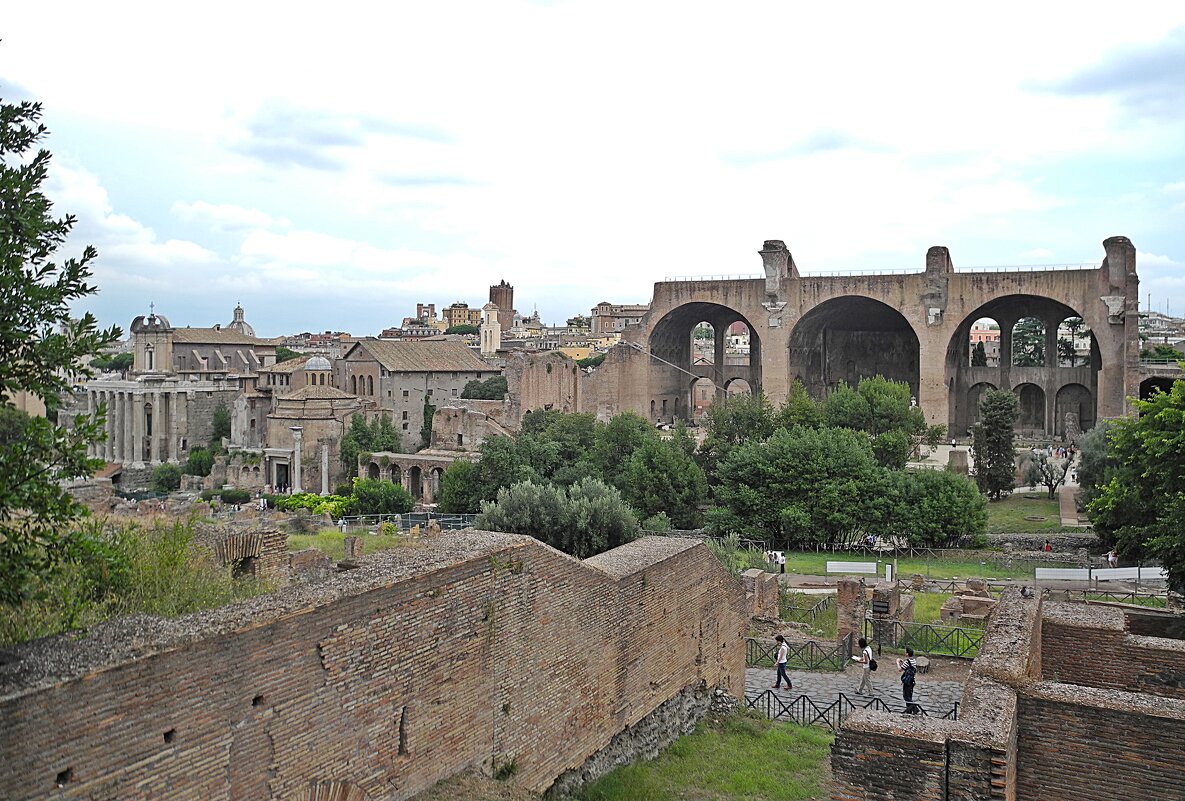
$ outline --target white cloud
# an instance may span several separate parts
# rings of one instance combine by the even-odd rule
[[[179,219],[189,222],[197,222],[218,229],[229,231],[238,231],[256,228],[289,228],[292,222],[284,218],[274,216],[262,211],[231,204],[214,204],[199,200],[190,202],[176,201],[172,207],[172,211]]]

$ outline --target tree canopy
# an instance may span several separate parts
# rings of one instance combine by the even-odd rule
[[[980,420],[973,426],[974,468],[976,482],[980,490],[992,500],[997,500],[1010,494],[1014,486],[1015,464],[1014,425],[1019,412],[1019,404],[1016,394],[1007,390],[989,390],[980,398]]]
[[[12,401],[24,391],[42,400],[53,420],[75,379],[94,376],[90,361],[121,336],[118,326],[102,330],[91,313],[73,317],[69,304],[97,291],[89,282],[96,249],[87,245],[79,258],[53,259],[75,223],[75,217],[53,218],[51,203],[41,191],[50,160],[49,151],[40,148],[31,158],[27,155],[46,134],[40,103],[24,102],[17,104],[0,103],[0,602],[15,603],[27,595],[37,578],[50,575],[71,544],[67,525],[86,511],[63,488],[61,481],[89,475],[102,463],[87,457],[87,445],[104,440],[105,407],[101,405],[94,415],[77,415],[70,426],[23,414]]]
[[[1087,506],[1096,530],[1105,544],[1114,545],[1126,558],[1139,559],[1151,557],[1159,559],[1169,572],[1169,585],[1178,592],[1185,592],[1185,430],[1185,381],[1177,380],[1168,393],[1155,393],[1147,401],[1136,401],[1138,416],[1110,421],[1107,442],[1110,466],[1104,466],[1107,479]]]
[[[464,386],[460,398],[467,399],[503,400],[508,389],[506,376],[498,375],[485,379],[484,381],[475,379],[467,382]]]

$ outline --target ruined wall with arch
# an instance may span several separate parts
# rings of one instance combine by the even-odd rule
[[[1029,425],[1036,434],[1050,438],[1065,431],[1067,414],[1076,414],[1081,424],[1129,412],[1128,398],[1140,392],[1135,246],[1122,236],[1103,242],[1104,257],[1099,268],[1007,270],[959,273],[946,247],[929,248],[922,272],[825,276],[800,274],[784,242],[769,240],[760,252],[766,279],[674,280],[655,284],[650,310],[637,325],[627,327],[601,367],[583,381],[580,409],[606,419],[626,410],[654,419],[689,418],[695,409],[692,392],[696,377],[709,377],[720,390],[737,377],[778,405],[786,396],[793,381],[801,380],[816,399],[824,396],[842,382],[855,384],[862,378],[880,375],[909,384],[930,424],[946,425],[953,436],[964,436],[976,416],[977,385],[1014,390],[1028,383]],[[719,358],[697,366],[691,357],[690,334],[696,324],[707,321],[719,332],[738,320],[749,326],[752,345],[746,374],[727,375]],[[1000,320],[999,363],[972,367],[968,347],[970,326],[985,316]],[[1012,364],[1011,329],[1026,315],[1042,321],[1040,344],[1045,355],[1039,363]],[[1089,352],[1063,362],[1058,353],[1058,328],[1069,317],[1081,318],[1091,333]]]

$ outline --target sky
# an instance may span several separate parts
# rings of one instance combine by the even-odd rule
[[[46,189],[58,214],[78,217],[66,255],[95,244],[97,294],[77,307],[124,328],[152,305],[175,325],[227,324],[238,301],[261,337],[331,329],[371,336],[413,314],[417,303],[484,305],[491,283],[511,282],[517,309],[558,324],[600,302],[647,303],[654,283],[670,276],[759,274],[762,240],[784,239],[801,271],[921,269],[929,246],[949,246],[955,267],[1100,263],[1106,237],[1127,235],[1137,247],[1142,306],[1185,315],[1185,3],[765,3],[530,2],[250,3],[70,2],[9,4],[0,27],[0,99],[41,101],[53,163]]]

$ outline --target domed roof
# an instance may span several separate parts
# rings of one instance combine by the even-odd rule
[[[227,328],[238,332],[246,336],[255,337],[255,331],[253,327],[245,321],[244,315],[244,311],[240,304],[237,304],[233,312],[233,319],[231,323],[227,324]]]
[[[304,367],[304,371],[330,371],[332,367],[328,359],[322,356],[316,355],[308,359]]]

